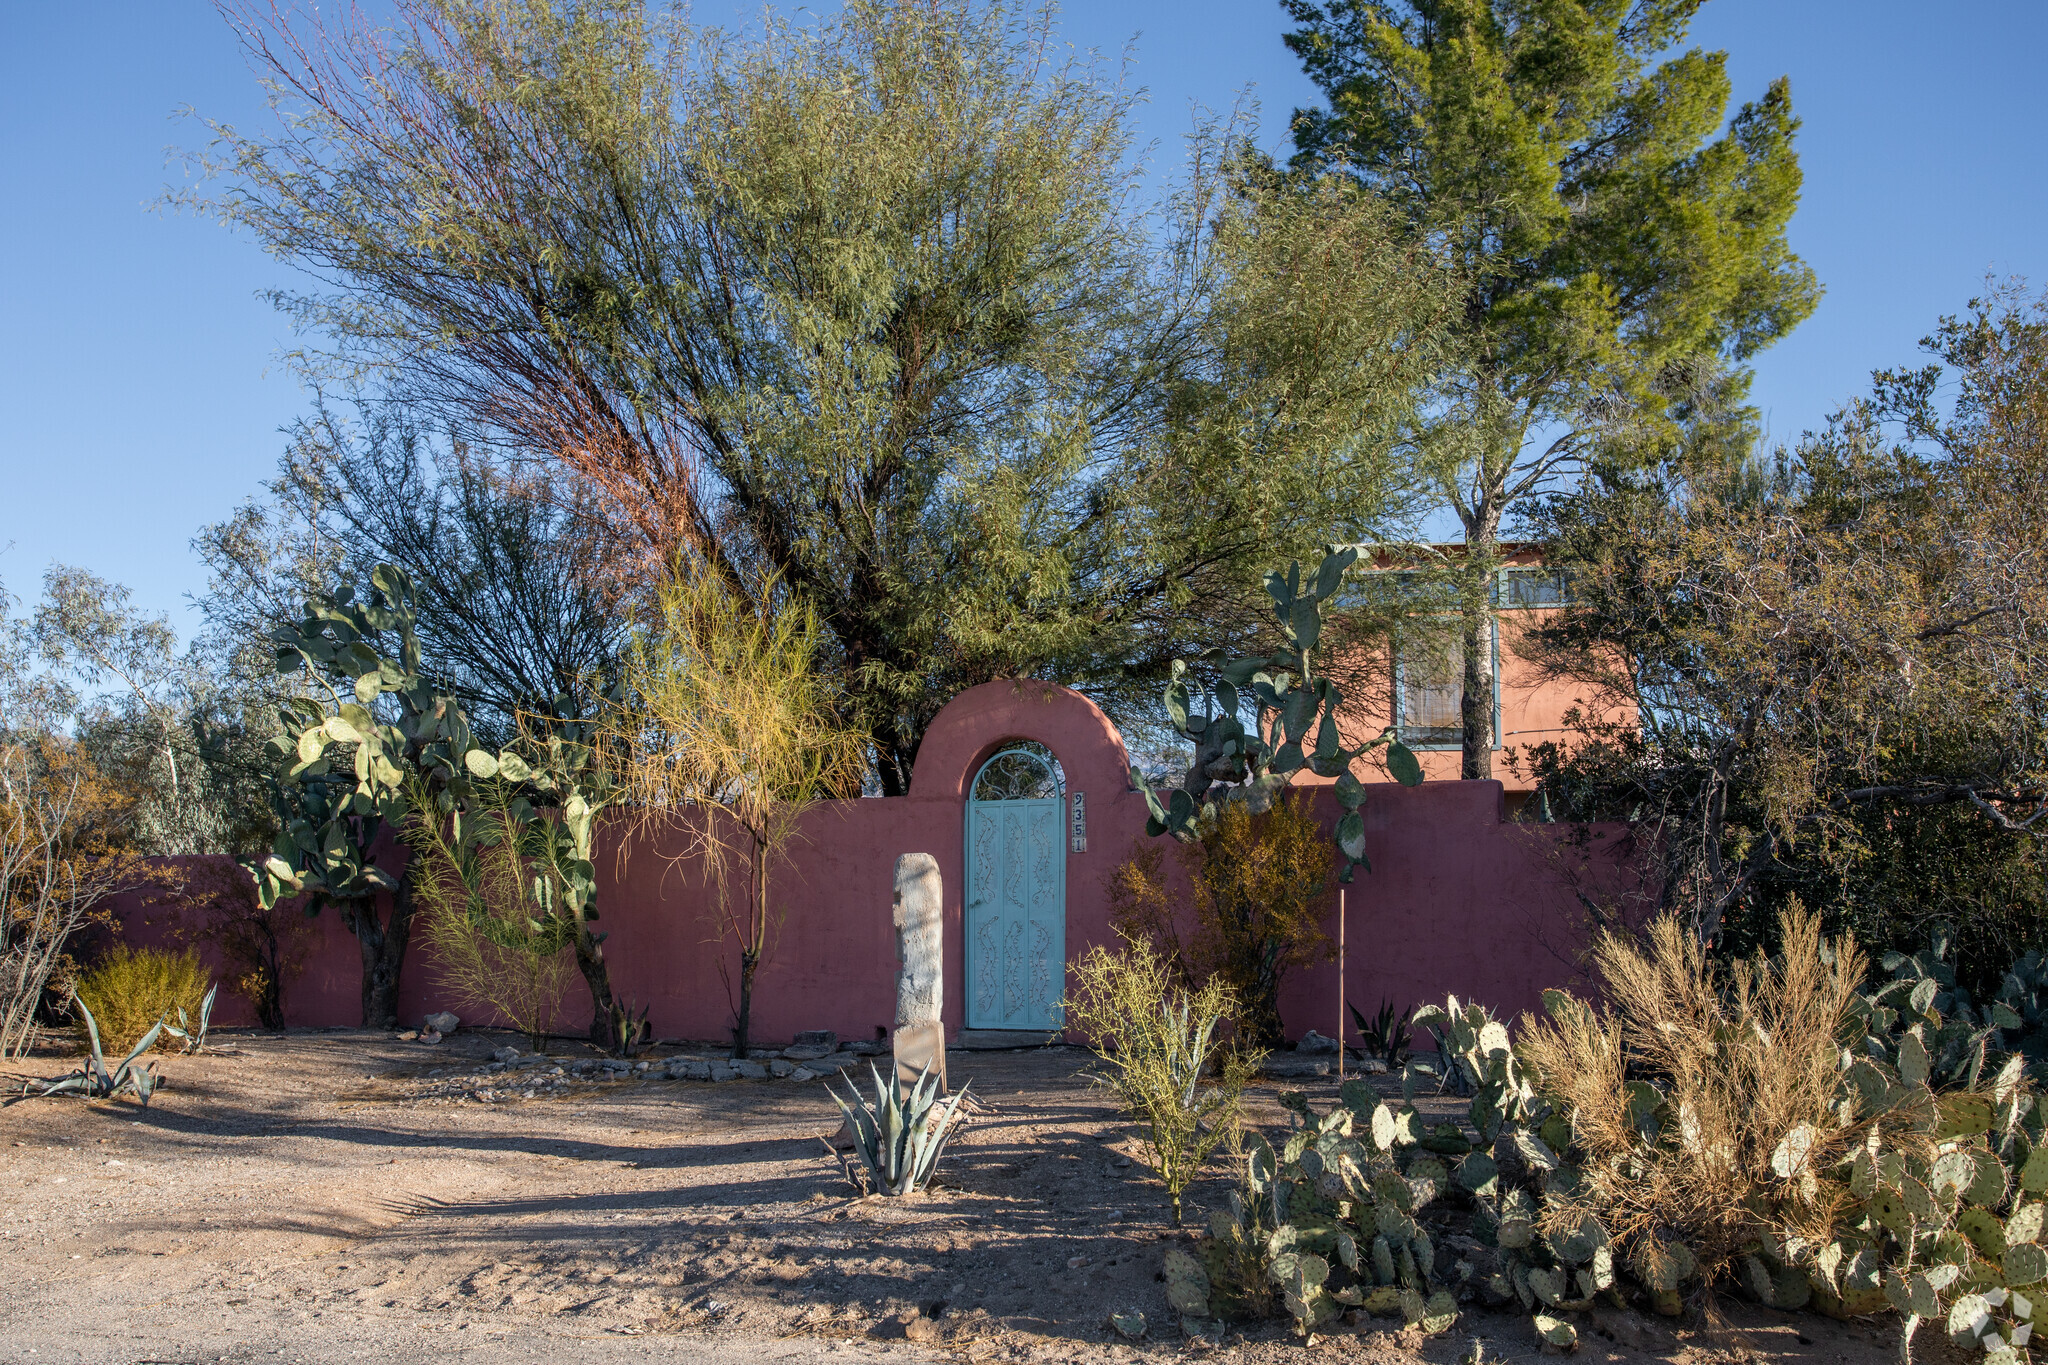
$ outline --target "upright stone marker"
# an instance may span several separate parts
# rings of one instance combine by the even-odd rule
[[[942,881],[936,858],[922,852],[898,856],[894,872],[893,920],[900,963],[897,976],[897,1015],[893,1044],[899,1084],[913,1085],[928,1064],[945,1089],[945,1043],[941,1012],[943,995],[942,954]]]

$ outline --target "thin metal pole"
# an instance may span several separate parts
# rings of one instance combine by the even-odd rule
[[[1336,1036],[1339,1043],[1338,1078],[1341,1085],[1345,1076],[1346,1049],[1344,1044],[1345,986],[1344,976],[1346,952],[1346,890],[1340,886],[1339,978],[1338,983],[1338,1011],[1339,1015]]]

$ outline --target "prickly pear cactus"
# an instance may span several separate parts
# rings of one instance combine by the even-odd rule
[[[1130,777],[1148,802],[1148,833],[1191,840],[1222,799],[1246,799],[1259,809],[1303,770],[1335,780],[1335,793],[1344,811],[1335,834],[1346,861],[1338,880],[1349,883],[1366,860],[1362,809],[1367,794],[1351,767],[1363,755],[1384,747],[1388,771],[1405,786],[1423,780],[1419,762],[1390,730],[1358,746],[1344,746],[1337,718],[1345,702],[1335,681],[1316,672],[1315,656],[1322,633],[1324,604],[1334,596],[1359,555],[1354,547],[1328,550],[1316,572],[1305,580],[1298,562],[1265,577],[1286,644],[1268,657],[1229,658],[1212,649],[1197,658],[1217,675],[1201,709],[1195,708],[1185,661],[1175,659],[1163,698],[1170,724],[1195,745],[1195,758],[1181,786],[1160,793],[1133,767]],[[1253,715],[1250,726],[1243,720],[1247,702]]]

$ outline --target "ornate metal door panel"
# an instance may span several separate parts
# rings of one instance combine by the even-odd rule
[[[978,780],[973,790],[992,799],[970,799],[967,806],[966,853],[967,1027],[981,1029],[1054,1030],[1062,1023],[1057,1003],[1064,991],[1064,847],[1062,841],[1062,801],[1048,767],[1045,780],[1002,784]],[[1031,756],[1012,751],[991,760],[990,765]]]

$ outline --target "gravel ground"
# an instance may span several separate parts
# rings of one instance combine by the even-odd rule
[[[62,1098],[19,1100],[0,1110],[0,1247],[10,1290],[0,1302],[0,1363],[477,1359],[773,1361],[880,1357],[1051,1362],[1134,1361],[1203,1352],[1174,1328],[1157,1274],[1172,1239],[1160,1190],[1144,1178],[1128,1128],[1080,1071],[1086,1055],[1063,1049],[953,1055],[949,1073],[971,1083],[979,1108],[945,1159],[943,1188],[908,1200],[857,1197],[821,1141],[840,1121],[819,1080],[670,1080],[668,1048],[648,1070],[613,1070],[577,1044],[544,1063],[505,1066],[489,1059],[518,1038],[464,1031],[435,1046],[362,1030],[226,1036],[231,1053],[162,1059],[169,1085],[148,1108]],[[1674,1333],[1661,1323],[1616,1313],[1586,1332],[1588,1360],[1788,1360],[1865,1365],[1896,1359],[1895,1323],[1845,1324],[1730,1306],[1739,1334]],[[1227,1339],[1218,1358],[1298,1362],[1309,1356],[1451,1365],[1483,1337],[1485,1360],[1533,1359],[1539,1351],[1525,1320],[1473,1310],[1448,1337],[1428,1340],[1363,1323],[1303,1347],[1276,1324]],[[6,1093],[72,1064],[55,1053],[0,1067]],[[1144,1339],[1126,1342],[1107,1321],[1135,1309],[1153,1324]],[[1285,1128],[1270,1088],[1257,1095],[1259,1120]],[[1287,1081],[1326,1105],[1334,1081]],[[1220,1182],[1194,1191],[1196,1207],[1222,1199]]]

